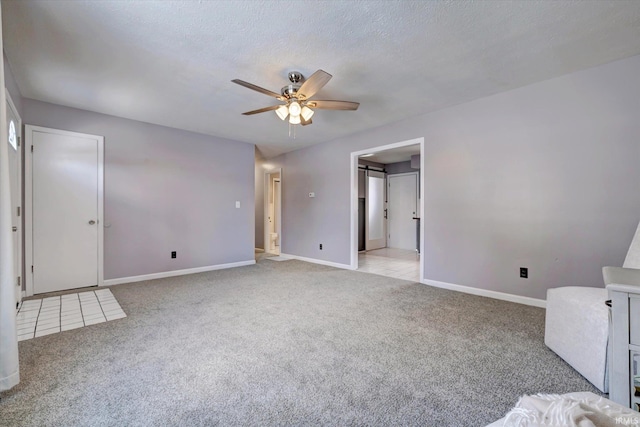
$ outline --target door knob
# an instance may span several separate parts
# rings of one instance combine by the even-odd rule
[[[94,220],[90,220],[89,223],[89,225],[94,225],[96,222]]]

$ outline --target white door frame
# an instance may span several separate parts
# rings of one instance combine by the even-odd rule
[[[8,90],[5,88],[6,102],[18,121],[16,131],[18,139],[18,147],[17,151],[18,157],[18,184],[19,192],[20,219],[18,223],[18,252],[17,257],[18,261],[19,271],[13,273],[17,276],[21,278],[20,288],[20,301],[24,294],[22,288],[25,274],[22,273],[25,272],[23,258],[23,249],[24,245],[23,232],[24,227],[23,223],[24,219],[24,201],[22,197],[23,181],[22,183],[23,155],[24,151],[23,146],[24,146],[22,134],[22,120]]]
[[[419,274],[420,282],[424,281],[424,210],[424,182],[425,178],[424,167],[425,162],[424,151],[424,137],[418,138],[358,151],[351,153],[351,187],[350,200],[351,204],[350,215],[350,240],[351,248],[350,252],[351,256],[350,268],[354,270],[358,270],[358,217],[357,213],[358,209],[358,157],[364,154],[373,153],[418,144],[420,145],[420,172],[419,186],[420,202],[419,211],[422,219],[420,226],[420,261]]]
[[[33,261],[33,160],[31,154],[31,149],[33,142],[33,132],[43,132],[66,136],[96,139],[98,143],[98,157],[97,161],[98,165],[98,201],[97,205],[98,213],[98,270],[97,274],[98,278],[97,282],[98,286],[103,286],[104,282],[104,189],[104,137],[100,136],[30,125],[25,125],[25,152],[27,155],[25,161],[25,253],[25,272],[26,295],[31,297],[34,293],[33,278],[31,268]]]
[[[419,208],[420,194],[419,192],[420,184],[419,180],[420,174],[417,170],[412,172],[408,172],[395,174],[387,174],[387,202],[391,200],[390,193],[391,193],[390,188],[391,179],[395,177],[408,176],[415,176],[416,180],[416,195],[415,193],[416,199],[416,211]],[[387,224],[388,237],[390,235],[390,231],[389,222]],[[389,203],[387,205],[388,213],[392,213],[390,208]],[[420,215],[420,210],[415,215]],[[387,244],[388,246],[389,237],[387,240]]]
[[[271,183],[272,175],[279,174],[280,184],[280,210],[279,208],[280,216],[276,220],[278,221],[278,225],[277,229],[280,231],[279,242],[280,243],[279,250],[282,254],[282,245],[283,241],[282,236],[282,220],[281,222],[282,212],[283,178],[282,168],[274,168],[265,172],[264,177],[264,244],[263,244],[265,253],[270,253],[270,242],[269,219],[269,192]]]

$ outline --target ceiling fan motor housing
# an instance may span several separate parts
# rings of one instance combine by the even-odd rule
[[[288,99],[294,98],[292,97],[297,97],[297,93],[299,89],[301,86],[301,84],[297,84],[295,83],[282,87],[281,91],[282,92],[280,93]]]
[[[281,88],[281,94],[288,99],[297,98],[297,93],[299,89],[304,81],[304,76],[300,72],[296,71],[292,71],[288,73],[288,77],[291,82],[292,83]]]

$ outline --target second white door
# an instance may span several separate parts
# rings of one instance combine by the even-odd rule
[[[414,219],[420,216],[417,210],[418,204],[418,173],[408,173],[406,174],[390,175],[387,177],[388,185],[388,224],[389,230],[388,243],[388,247],[394,248],[416,250],[417,248],[417,233],[416,229],[418,221]]]
[[[101,251],[102,169],[102,137],[74,133],[42,128],[28,127],[27,131],[32,145],[31,166],[32,268],[32,285],[34,294],[99,285],[101,266]]]

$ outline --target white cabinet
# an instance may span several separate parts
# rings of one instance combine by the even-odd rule
[[[609,332],[609,364],[610,382],[609,389],[610,393],[609,398],[618,403],[638,411],[640,410],[640,287],[633,285],[609,284],[607,288],[611,302],[611,326]]]

